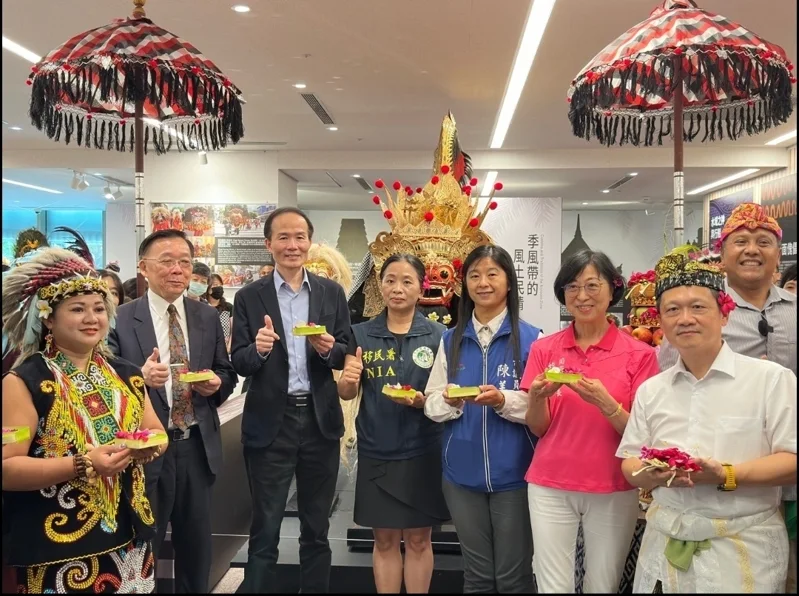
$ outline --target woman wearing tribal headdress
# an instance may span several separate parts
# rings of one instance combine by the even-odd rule
[[[2,478],[5,506],[11,515],[9,564],[16,569],[18,593],[61,592],[108,593],[152,592],[154,587],[154,563],[150,540],[154,532],[154,519],[145,491],[143,465],[161,455],[161,447],[135,450],[114,445],[118,431],[130,433],[143,429],[164,431],[144,390],[140,369],[125,361],[112,358],[105,341],[116,311],[107,286],[84,259],[65,249],[48,248],[11,270],[3,280],[2,297],[3,331],[20,354],[11,372],[3,377],[2,427],[27,427],[30,436],[3,447]]]

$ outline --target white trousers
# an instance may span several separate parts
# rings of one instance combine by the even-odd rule
[[[582,520],[585,546],[585,570],[583,593],[617,593],[638,517],[638,490],[603,494],[559,490],[530,484],[527,489],[534,548],[533,566],[539,593],[575,593],[575,557],[578,528]]]

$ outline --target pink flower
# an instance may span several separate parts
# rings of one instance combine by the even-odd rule
[[[624,283],[622,278],[620,277],[616,277],[613,282],[613,285],[616,287],[623,287]]]
[[[422,283],[422,289],[424,290],[428,290],[431,288],[431,284],[427,275],[425,275],[425,276]]]
[[[668,465],[670,469],[691,472],[696,472],[701,471],[701,467],[690,455],[675,447],[671,447],[660,449],[643,446],[641,449],[640,459],[645,462],[651,462],[656,461],[664,463]]]
[[[718,298],[718,302],[723,316],[726,316],[735,309],[737,305],[733,299],[729,295],[724,292],[719,292]]]

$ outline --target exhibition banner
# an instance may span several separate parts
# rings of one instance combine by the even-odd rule
[[[560,265],[561,241],[561,198],[498,198],[498,209],[489,212],[481,228],[491,236],[495,243],[506,249],[512,258],[517,275],[522,319],[550,334],[559,330],[559,304],[552,290]]]

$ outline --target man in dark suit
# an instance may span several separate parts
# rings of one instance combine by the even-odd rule
[[[331,561],[331,553],[328,541],[329,513],[334,498],[339,462],[339,441],[343,433],[343,417],[332,369],[342,369],[350,333],[349,313],[344,292],[338,283],[308,273],[304,268],[314,229],[307,216],[299,208],[278,208],[266,219],[264,230],[266,247],[274,254],[275,271],[239,290],[235,296],[232,347],[232,360],[237,373],[253,377],[246,398],[242,422],[242,439],[253,507],[248,561],[240,593],[277,592],[276,575],[280,530],[292,477],[296,475],[300,536],[301,592],[328,592]],[[293,334],[293,328],[308,322],[325,326],[327,333],[305,337]]]
[[[149,288],[144,296],[118,308],[115,328],[109,336],[109,345],[115,354],[140,366],[155,410],[169,435],[170,445],[165,455],[146,467],[147,494],[155,513],[158,531],[155,547],[156,558],[171,520],[174,552],[176,593],[207,593],[211,561],[211,491],[215,477],[222,465],[220,425],[217,409],[231,394],[238,380],[227,354],[224,335],[216,309],[204,303],[184,297],[192,271],[193,246],[181,231],[166,230],[153,233],[144,240],[139,248],[140,270],[147,279]],[[188,384],[179,380],[179,372],[184,369],[189,371],[212,370],[213,379]]]

